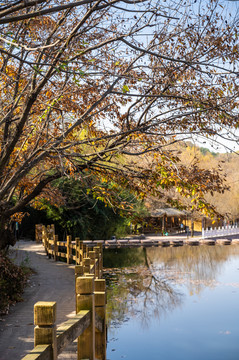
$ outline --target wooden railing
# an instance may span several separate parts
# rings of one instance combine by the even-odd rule
[[[80,246],[81,241],[74,248],[68,239],[67,246],[68,250],[66,254],[67,261],[76,260],[75,274],[76,315],[68,320],[57,328],[55,324],[56,320],[56,302],[37,302],[34,306],[34,322],[35,326],[34,333],[34,349],[21,360],[55,360],[60,353],[77,338],[77,360],[86,359],[93,360],[97,359],[106,360],[106,328],[105,319],[106,297],[106,290],[105,281],[102,277],[103,264],[102,259],[102,246],[97,246],[90,250],[86,245],[84,248]],[[54,249],[49,248],[52,246],[51,240],[46,233],[46,228],[43,227],[42,241],[48,254],[53,255],[56,260],[60,253],[57,251],[56,246],[62,246],[61,241],[59,245],[55,234],[53,234],[54,242]],[[76,251],[76,255],[72,255],[71,251],[72,247]]]
[[[53,257],[56,261],[61,258],[65,258],[68,264],[75,262],[78,265],[82,265],[83,259],[87,258],[91,258],[91,265],[94,261],[93,254],[91,250],[95,251],[97,257],[102,251],[102,244],[96,242],[97,246],[93,246],[94,244],[90,247],[84,242],[78,238],[73,241],[71,235],[67,236],[66,241],[59,241],[58,237],[55,233],[54,225],[50,225],[46,226],[42,225],[36,225],[35,234],[36,242],[42,242],[46,252],[49,258]],[[102,262],[102,257],[99,257],[99,263]],[[103,266],[100,263],[99,266]]]

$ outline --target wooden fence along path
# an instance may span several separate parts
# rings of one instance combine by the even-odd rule
[[[49,256],[54,256],[55,260],[59,257],[66,257],[68,263],[74,260],[76,264],[75,269],[76,315],[65,322],[56,329],[56,308],[57,304],[54,302],[37,302],[34,306],[34,324],[36,325],[34,331],[34,349],[21,360],[56,360],[60,353],[77,338],[77,359],[102,360],[106,360],[106,326],[105,319],[106,297],[106,288],[105,281],[102,277],[103,268],[102,251],[102,245],[100,244],[92,248],[83,245],[81,241],[76,239],[75,244],[71,243],[71,238],[67,237],[67,253],[62,253],[59,249],[62,245],[54,231],[54,225],[47,228],[43,226],[36,226],[36,241],[41,239]],[[75,255],[71,254],[74,249]]]
[[[36,225],[35,236],[36,242],[42,242],[46,252],[50,259],[52,256],[56,261],[61,258],[65,258],[68,264],[75,262],[76,265],[81,265],[84,258],[84,262],[86,257],[91,259],[93,255],[90,250],[94,250],[98,255],[98,247],[102,248],[102,243],[98,242],[84,242],[77,237],[73,242],[71,236],[67,236],[67,241],[59,241],[58,236],[59,235],[55,235],[55,230],[54,225],[50,225],[46,226],[42,225]],[[102,259],[99,260],[102,262]]]

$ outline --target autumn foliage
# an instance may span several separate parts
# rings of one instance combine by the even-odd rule
[[[108,181],[113,180],[121,186],[134,188],[142,197],[149,192],[156,196],[162,196],[164,189],[173,189],[181,194],[195,199],[194,204],[207,214],[211,210],[204,197],[204,193],[224,190],[223,180],[218,172],[199,168],[197,164],[184,165],[169,145],[181,140],[197,136],[208,137],[229,129],[231,138],[235,139],[232,130],[239,124],[236,113],[238,92],[238,48],[237,29],[234,18],[219,1],[207,1],[200,5],[196,2],[166,1],[120,1],[84,0],[77,2],[62,0],[37,0],[28,2],[10,1],[0,9],[0,65],[1,71],[0,94],[0,249],[11,243],[9,228],[12,217],[23,211],[25,206],[47,192],[52,181],[62,177],[76,176],[80,180],[92,175]]]

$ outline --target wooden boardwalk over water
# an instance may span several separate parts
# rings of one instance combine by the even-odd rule
[[[103,247],[107,249],[108,248],[116,248],[137,247],[144,246],[142,247],[163,246],[161,247],[170,246],[178,246],[189,245],[193,246],[202,245],[222,245],[239,244],[239,234],[236,238],[236,236],[220,238],[202,239],[202,236],[189,237],[179,234],[180,235],[168,236],[150,236],[143,238],[142,237],[113,240],[98,240],[97,243],[102,243]],[[89,246],[94,246],[95,242],[93,241],[83,241]]]
[[[171,246],[179,246],[188,245],[192,246],[205,245],[222,245],[239,244],[239,234],[230,234],[214,237],[203,238],[202,233],[195,233],[195,237],[189,237],[189,234],[179,233],[168,236],[161,236],[156,234],[144,236],[144,235],[133,236],[122,239],[100,240],[80,240],[80,238],[76,238],[73,240],[71,236],[67,236],[67,241],[59,241],[58,237],[55,233],[54,225],[48,226],[46,227],[41,225],[36,227],[36,242],[42,242],[49,257],[53,256],[56,261],[58,257],[62,258],[66,258],[68,264],[74,261],[78,264],[80,263],[82,255],[81,254],[87,246],[90,248],[99,245],[106,249],[109,248],[121,248],[144,247],[149,247],[158,246],[162,247]]]

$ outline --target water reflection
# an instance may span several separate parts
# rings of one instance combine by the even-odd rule
[[[118,360],[124,358],[131,360],[142,360],[146,358],[153,360],[163,359],[168,360],[200,360],[204,358],[208,360],[237,360],[239,351],[239,315],[238,311],[239,291],[239,246],[206,246],[190,247],[146,248],[108,250],[104,257],[104,266],[109,266],[108,259],[112,268],[107,269],[108,297],[108,331],[107,360]]]
[[[107,283],[108,305],[107,303],[108,324],[117,327],[123,322],[128,321],[131,317],[140,316],[141,323],[143,327],[148,326],[151,318],[159,318],[164,313],[180,305],[182,301],[182,294],[174,286],[170,277],[165,276],[165,272],[156,271],[147,254],[148,250],[141,248],[135,249],[125,249],[114,251],[110,250],[106,256],[104,253],[104,267],[106,267],[105,275]],[[110,256],[112,262],[119,265],[117,267],[107,268],[107,260]],[[115,260],[119,257],[121,261]],[[122,258],[122,252],[124,255]]]
[[[181,247],[159,248],[156,251],[152,248],[147,249],[147,254],[148,260],[155,272],[165,272],[169,277],[171,272],[171,278],[177,283],[184,283],[188,288],[191,295],[195,293],[199,294],[205,287],[212,287],[216,285],[218,276],[223,272],[224,265],[228,260],[228,259],[239,255],[239,246],[208,246],[185,246]]]
[[[182,305],[185,297],[182,291],[182,286],[186,287],[190,295],[199,294],[206,287],[213,287],[217,285],[217,277],[223,270],[223,266],[230,257],[239,255],[239,246],[184,246],[182,247],[114,249],[104,251],[104,266],[106,269],[105,275],[107,282],[108,290],[108,303],[107,307],[108,319],[108,325],[116,327],[134,317],[140,317],[142,327],[148,326],[151,320],[162,316]]]

